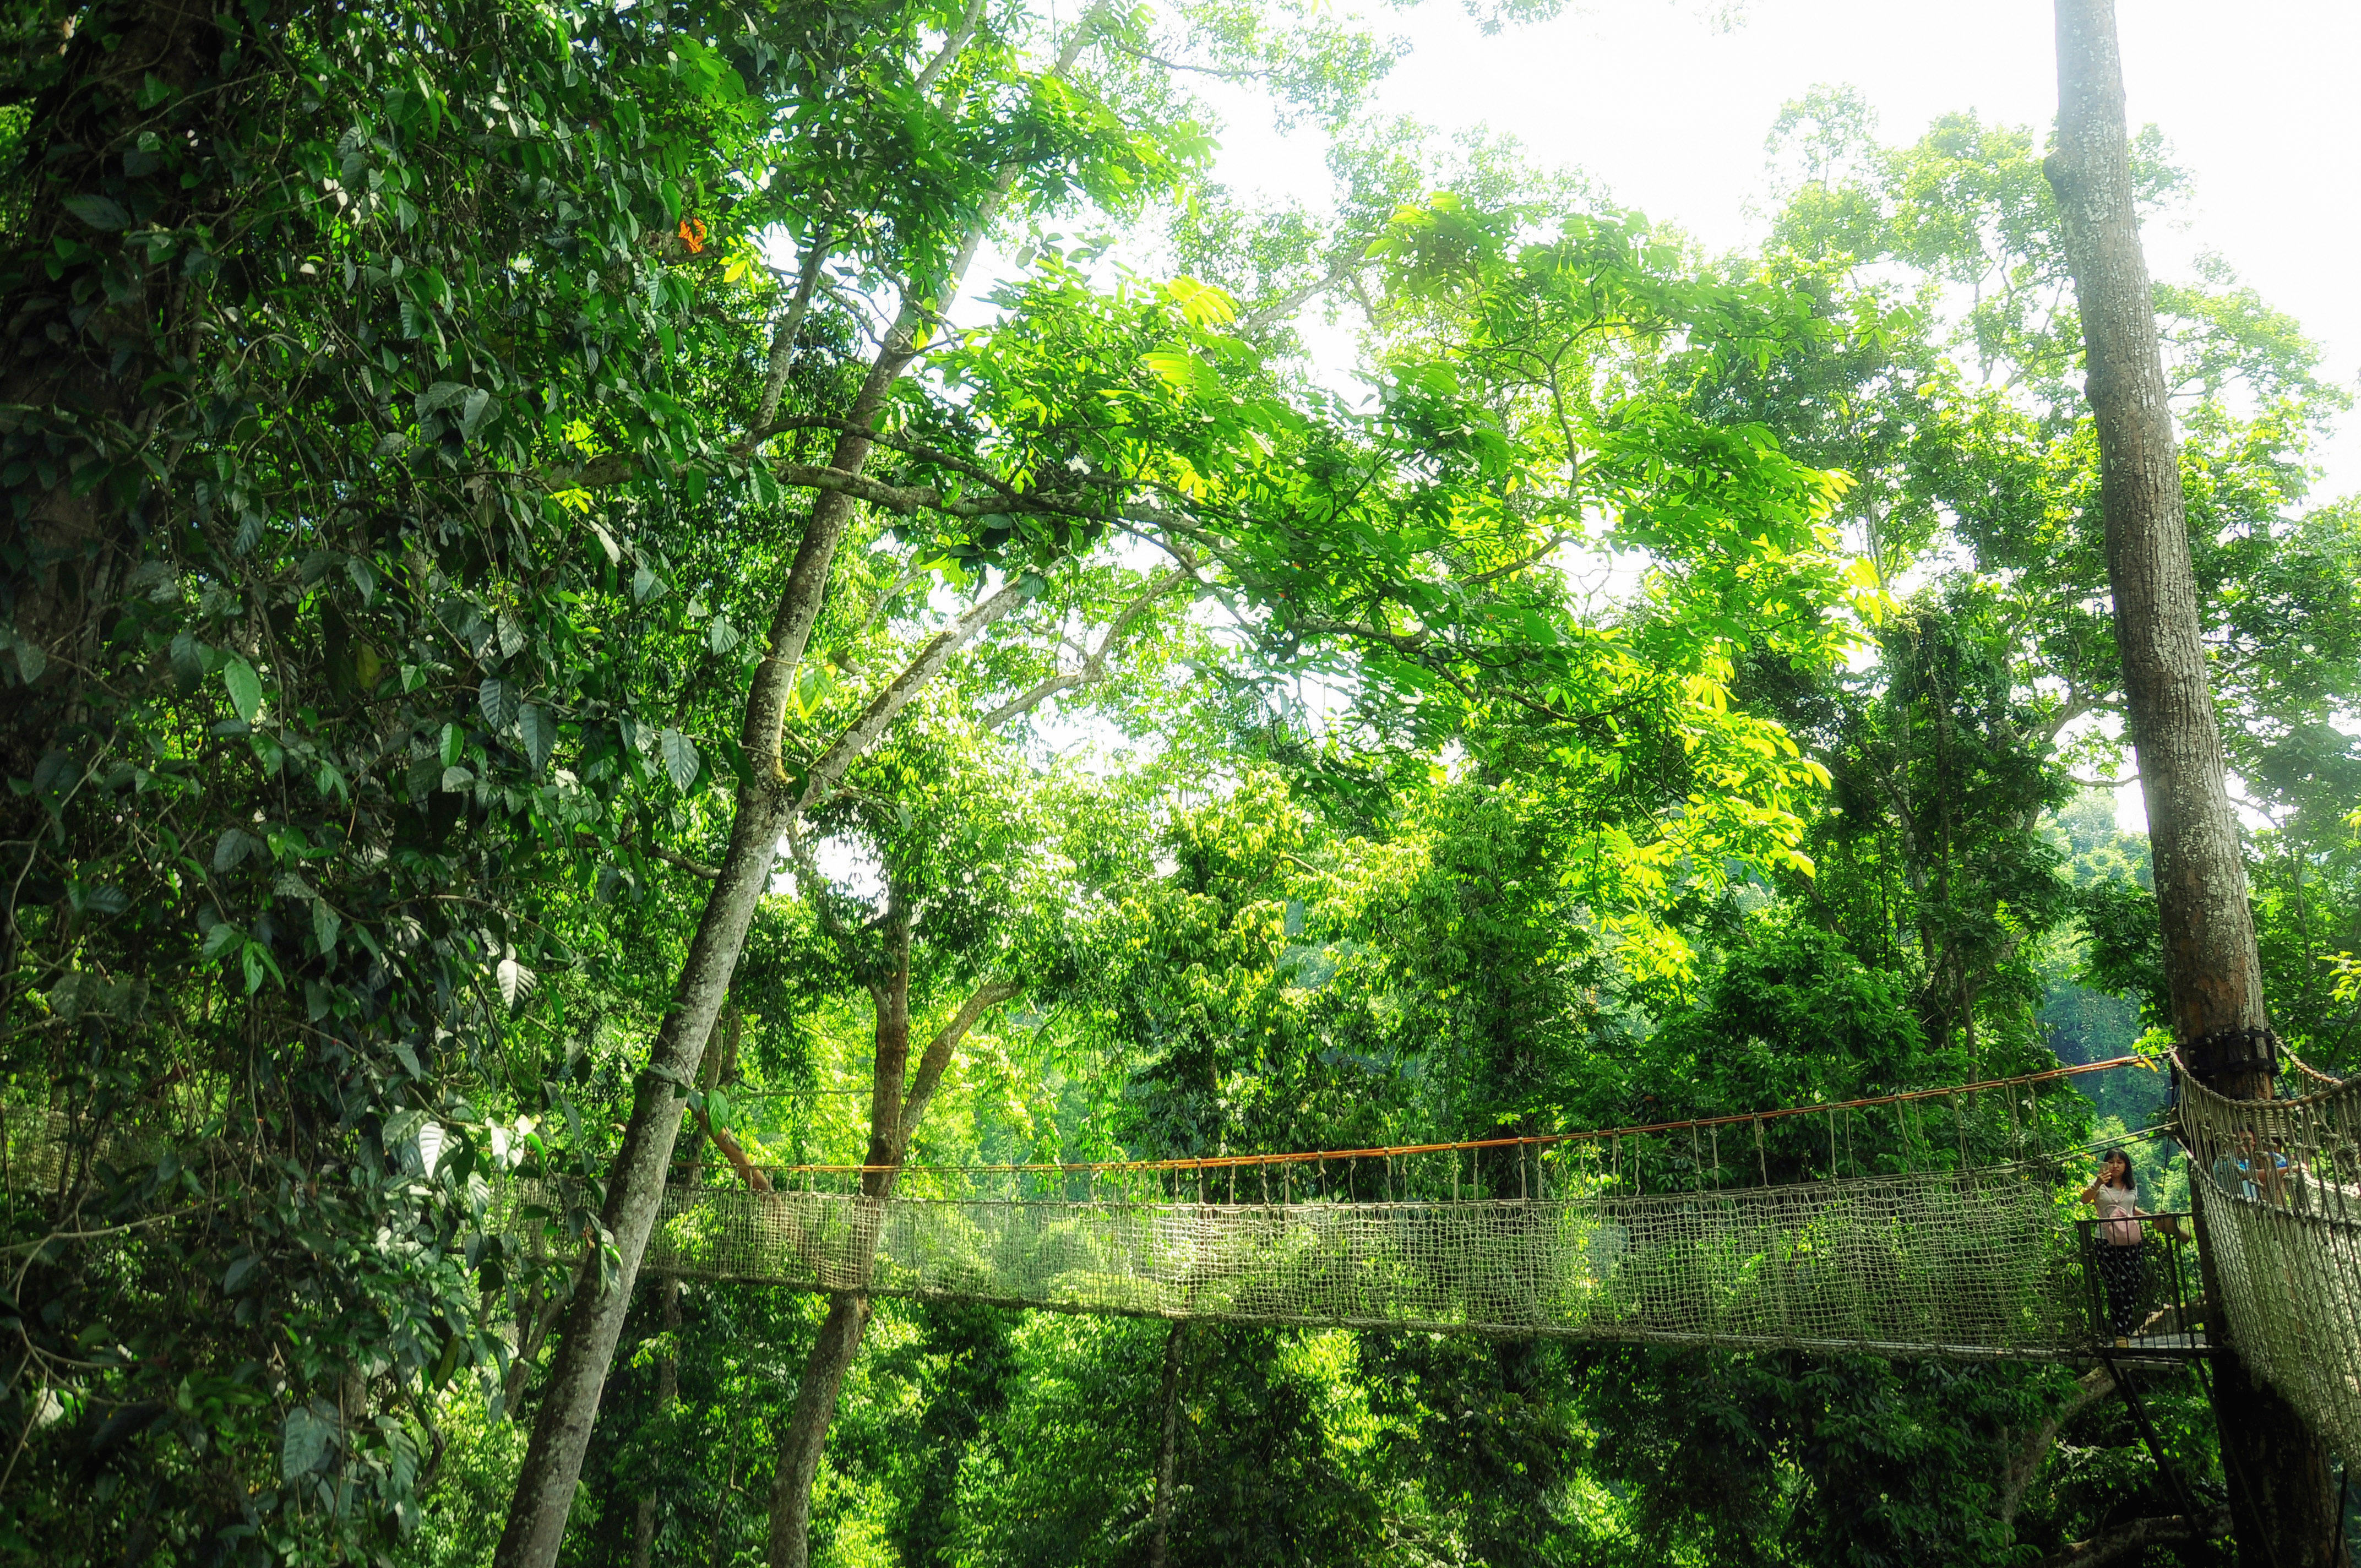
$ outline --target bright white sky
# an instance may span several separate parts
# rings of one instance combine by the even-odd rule
[[[1762,189],[1765,137],[1781,106],[1819,82],[1854,85],[1877,107],[1888,140],[1913,139],[1938,115],[1972,108],[1990,119],[2048,127],[2057,112],[2052,8],[2045,0],[1748,0],[1735,27],[1717,28],[1700,0],[1613,0],[1544,24],[1484,36],[1453,0],[1428,0],[1413,11],[1374,11],[1377,27],[1409,38],[1413,49],[1381,87],[1375,114],[1410,116],[1446,132],[1480,125],[1517,137],[1539,163],[1583,168],[1622,203],[1682,226],[1712,249],[1752,245],[1764,226],[1748,209]],[[2273,304],[2292,313],[2326,350],[2324,375],[2349,387],[2361,378],[2361,295],[2356,295],[2355,258],[2361,253],[2361,6],[2351,0],[2120,0],[2131,124],[2157,123],[2196,185],[2189,223],[2147,235],[2152,270],[2173,277],[2201,250],[2217,251]],[[1322,202],[1330,188],[1315,136],[1280,138],[1249,108],[1224,127],[1219,178],[1232,186]],[[2361,490],[2361,441],[2348,427],[2325,452],[2322,496]]]

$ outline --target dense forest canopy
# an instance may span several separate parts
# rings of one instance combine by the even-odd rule
[[[1304,4],[920,5],[33,0],[12,10],[0,98],[0,455],[9,501],[0,617],[5,1156],[0,1546],[44,1562],[485,1563],[539,1477],[566,1563],[2025,1563],[2174,1506],[2131,1418],[2066,1369],[1069,1318],[638,1277],[630,1183],[766,1183],[778,1165],[1135,1158],[1362,1146],[1669,1120],[1997,1077],[2129,1052],[2167,1005],[2147,850],[2105,792],[2130,773],[2077,320],[2038,128],[1955,115],[1894,138],[1850,90],[1816,89],[1771,127],[1775,200],[1759,248],[1715,256],[1554,163],[1583,152],[1437,136],[1367,112],[1396,46],[1369,22]],[[2349,403],[2297,324],[2218,265],[2158,289],[2193,552],[2276,1028],[2323,1071],[2361,1066],[2361,503],[2311,496],[2308,445]],[[1335,172],[1329,205],[1258,205],[1213,180],[1213,84],[1244,85]],[[2151,1125],[2160,1078],[2046,1100],[2067,1142]],[[2222,1480],[2203,1407],[2174,1386],[2148,1406],[2197,1486]],[[2135,143],[2139,199],[2166,214],[2190,185],[2154,131]],[[570,1471],[535,1464],[588,1378]],[[1315,356],[1307,323],[1350,334],[1351,367]],[[2186,1176],[2141,1146],[2158,1207]]]

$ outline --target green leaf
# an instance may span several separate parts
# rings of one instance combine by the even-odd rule
[[[497,677],[483,680],[479,688],[479,708],[488,725],[495,733],[503,733],[517,721],[520,710],[520,695],[514,683]]]
[[[459,429],[464,439],[473,442],[491,405],[491,398],[489,392],[480,389],[469,389],[462,403]]]
[[[686,791],[698,774],[701,760],[693,742],[680,731],[667,729],[660,735],[659,751],[667,772],[677,788]]]
[[[1196,356],[1184,351],[1158,350],[1142,355],[1143,362],[1163,380],[1176,390],[1185,393],[1194,390],[1206,367]]]
[[[435,382],[416,396],[414,405],[415,413],[422,418],[431,413],[459,406],[464,403],[474,389],[461,383],[445,380]]]
[[[324,956],[333,953],[342,924],[341,916],[323,899],[315,899],[312,905],[313,922],[319,952]]]
[[[511,950],[496,966],[495,978],[505,1004],[513,1012],[522,1000],[529,996],[537,983],[537,977],[533,971],[521,963]]]
[[[524,704],[519,709],[518,719],[522,736],[532,768],[536,774],[545,766],[554,751],[557,737],[556,718],[547,708],[536,704]]]
[[[104,232],[117,232],[128,227],[132,220],[129,213],[116,202],[104,195],[82,194],[65,198],[61,204],[69,212],[91,227]]]
[[[241,656],[231,654],[223,667],[222,676],[231,702],[239,718],[251,725],[258,713],[262,696],[262,685],[257,673],[249,663]]]
[[[225,829],[218,839],[212,859],[212,869],[218,872],[232,870],[252,851],[264,848],[261,841],[237,828]]]
[[[5,627],[0,627],[0,647],[13,651],[16,658],[19,677],[23,683],[29,685],[38,680],[47,666],[47,655],[37,645]]]
[[[291,1481],[325,1467],[336,1432],[333,1411],[322,1412],[314,1407],[300,1407],[288,1414],[281,1428],[280,1468],[283,1480]]]

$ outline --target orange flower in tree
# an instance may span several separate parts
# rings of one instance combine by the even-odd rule
[[[701,220],[687,217],[678,225],[678,235],[691,254],[701,254],[708,231]]]

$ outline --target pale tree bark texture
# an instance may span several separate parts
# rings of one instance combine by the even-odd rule
[[[663,1332],[673,1340],[657,1362],[655,1407],[660,1420],[670,1411],[678,1396],[677,1334],[682,1326],[680,1278],[674,1275],[659,1281],[660,1320]],[[716,1025],[721,1040],[718,1047],[708,1040],[697,1080],[699,1090],[708,1092],[725,1081],[733,1070],[742,1027],[742,1015],[733,1003]],[[651,1568],[657,1520],[658,1499],[651,1481],[638,1498],[631,1560],[632,1568]],[[697,1113],[700,1125],[754,1190],[770,1190],[770,1184],[761,1172],[752,1168],[727,1133],[712,1125],[701,1111]],[[690,1189],[703,1185],[703,1144],[693,1138],[682,1179]]]
[[[768,888],[781,836],[804,809],[827,794],[966,641],[1023,600],[1013,586],[980,604],[929,642],[796,787],[783,766],[782,745],[789,698],[813,628],[823,609],[834,553],[853,516],[853,498],[828,490],[818,495],[777,603],[765,653],[750,686],[741,744],[754,773],[740,784],[729,850],[708,896],[666,1017],[637,1082],[632,1113],[612,1168],[603,1217],[618,1255],[616,1288],[578,1289],[569,1308],[498,1554],[497,1568],[551,1568],[556,1558],[606,1379],[657,1209],[692,1082],[760,901]],[[893,384],[915,358],[919,310],[906,309],[871,368],[830,461],[837,470],[857,475],[874,450],[873,426]],[[993,214],[978,219],[979,236]]]
[[[2048,160],[2087,345],[2086,391],[2094,414],[2101,456],[2105,545],[2128,717],[2146,801],[2176,1046],[2185,1061],[2219,1092],[2244,1099],[2270,1097],[2275,1056],[2241,854],[2210,685],[2151,288],[2138,236],[2129,167],[2122,70],[2113,0],[2057,0],[2060,110],[2056,149]],[[2224,1322],[2209,1261],[2207,1284],[2217,1345],[2215,1407],[2241,1562],[2247,1568],[2325,1568],[2334,1552],[2338,1508],[2326,1453],[2282,1398],[2250,1376],[2235,1352],[2236,1324]]]

